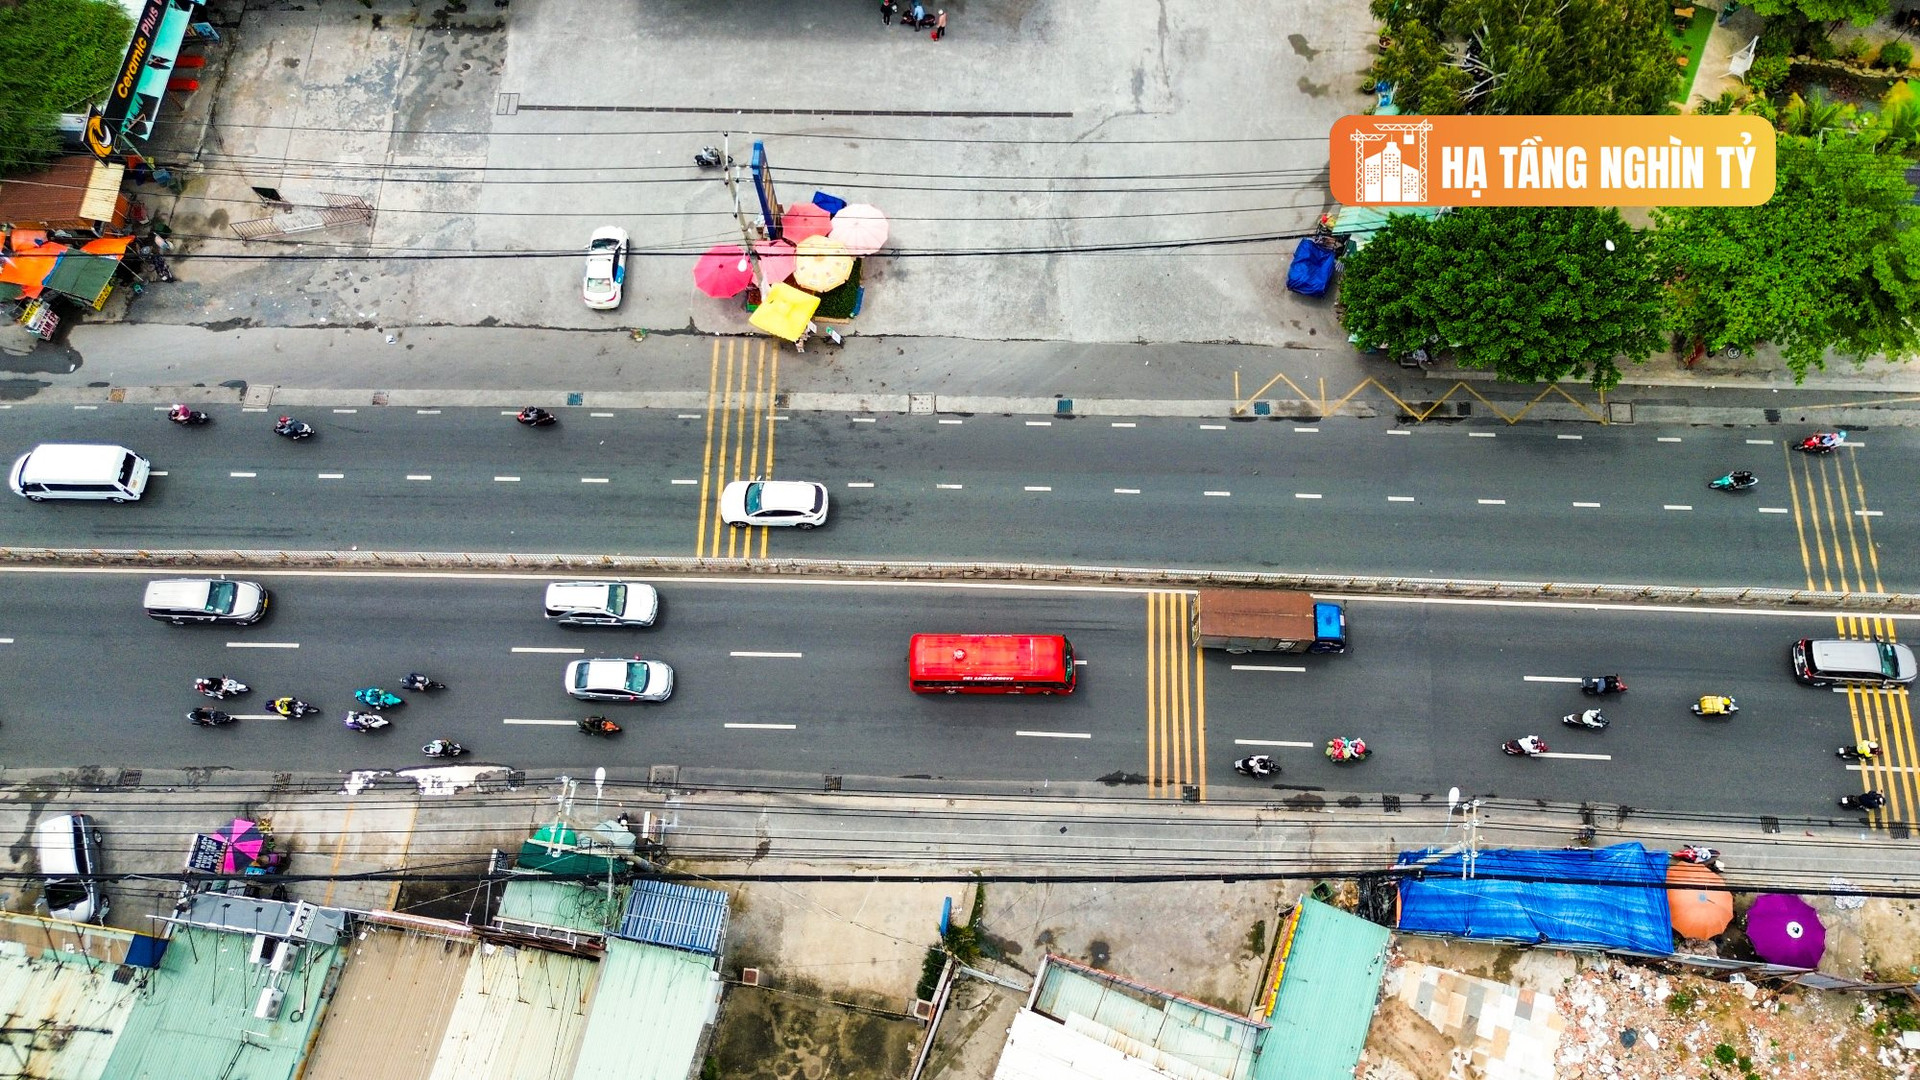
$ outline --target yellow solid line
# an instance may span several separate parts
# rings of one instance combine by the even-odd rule
[[[732,530],[719,519],[718,494],[730,478],[726,466],[730,442],[731,406],[735,352],[738,340],[729,338],[726,343],[726,354],[719,398],[716,404],[720,418],[720,431],[715,462],[714,484],[716,495],[712,512],[714,516],[714,528],[711,555],[718,558],[722,550],[722,534],[730,534]]]
[[[767,350],[762,340],[754,361],[754,390],[749,399],[753,404],[748,414],[753,421],[751,438],[752,442],[746,476],[770,476],[770,470],[763,469],[760,444],[762,432],[761,411],[763,401],[770,410],[771,398],[765,394],[766,381]],[[758,532],[763,543],[767,528],[747,529],[742,555],[751,559],[753,553],[754,533]],[[745,441],[745,417],[743,416],[742,436]]]
[[[1866,548],[1873,575],[1874,591],[1884,591],[1877,559],[1877,551],[1874,543],[1871,518],[1861,514],[1860,522],[1867,541]],[[1859,471],[1857,454],[1849,454],[1841,468],[1843,473],[1849,466],[1853,471],[1856,490],[1859,497],[1860,508],[1865,511],[1869,506],[1864,487],[1864,480]]]
[[[710,364],[710,375],[701,476],[700,497],[696,544],[696,557],[704,557],[708,509],[718,499],[712,486],[712,459],[716,397],[718,384],[721,341],[716,338],[712,345]]]
[[[1150,798],[1156,795],[1157,717],[1156,699],[1157,659],[1157,642],[1155,637],[1156,613],[1159,594],[1150,592],[1146,596],[1144,632],[1145,650],[1145,692],[1146,758],[1144,770],[1147,778],[1148,794]]]
[[[1897,715],[1891,719],[1891,723],[1900,733],[1905,743],[1908,762],[1920,765],[1914,758],[1915,740],[1910,703],[1910,694],[1905,688],[1891,692],[1892,704],[1897,710]],[[1919,804],[1920,788],[1915,787],[1920,782],[1911,771],[1901,775],[1908,788],[1908,804],[1911,808]],[[1906,820],[1916,820],[1916,815],[1910,813]]]
[[[766,457],[767,475],[772,476],[774,472],[774,455],[776,423],[774,418],[777,412],[778,386],[778,372],[780,353],[769,340],[765,347],[771,358],[768,386],[767,435],[767,453]],[[771,529],[763,527],[760,531],[760,556],[764,559],[767,555],[768,540]]]
[[[1802,511],[1802,499],[1800,485],[1794,473],[1793,452],[1786,451],[1783,461],[1784,471],[1787,476],[1790,496],[1790,502],[1806,578],[1806,587],[1810,590],[1816,588],[1812,568],[1812,556],[1807,539],[1807,528]]]
[[[1197,779],[1199,799],[1204,802],[1207,796],[1206,781],[1207,776],[1205,691],[1203,654],[1197,644],[1193,642],[1190,635],[1183,632],[1182,636],[1184,648],[1191,651],[1193,657],[1195,714],[1196,718],[1196,740],[1199,750]]]
[[[1187,666],[1187,651],[1183,644],[1179,644],[1174,629],[1186,623],[1188,594],[1180,593],[1174,596],[1171,623],[1167,637],[1169,651],[1172,655],[1175,678],[1174,685],[1174,712],[1178,750],[1175,780],[1182,785],[1192,780],[1193,749],[1190,709],[1190,673]]]
[[[746,439],[746,426],[751,409],[747,396],[747,385],[752,344],[748,342],[743,344],[738,367],[739,378],[729,405],[728,415],[730,419],[734,418],[733,459],[729,480],[748,479],[742,471]],[[727,557],[736,557],[743,538],[739,534],[745,530],[729,529]]]

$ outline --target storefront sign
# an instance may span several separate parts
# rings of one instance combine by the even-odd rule
[[[152,52],[155,38],[169,4],[169,0],[146,0],[122,63],[105,103],[90,110],[85,133],[87,144],[100,159],[107,160],[114,154],[118,134],[131,111],[135,93]]]

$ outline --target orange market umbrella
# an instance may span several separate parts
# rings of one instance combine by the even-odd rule
[[[819,297],[784,283],[775,283],[766,290],[761,304],[749,318],[750,324],[773,336],[790,341],[798,341],[821,302]]]
[[[830,237],[843,243],[850,253],[856,255],[870,255],[880,250],[887,241],[889,228],[886,216],[875,207],[867,204],[849,204],[833,216]]]
[[[752,270],[743,248],[737,245],[719,245],[704,253],[696,263],[693,273],[696,286],[710,297],[723,298],[736,295],[752,284]]]
[[[796,245],[808,237],[827,235],[831,229],[831,219],[825,210],[811,203],[797,203],[788,207],[782,217],[782,238]]]
[[[815,292],[828,291],[847,281],[851,275],[853,260],[840,242],[824,236],[813,236],[800,241],[797,246],[798,257],[793,277],[796,284]]]
[[[1723,883],[1720,875],[1703,865],[1680,862],[1671,862],[1667,874],[1670,915],[1672,927],[1685,938],[1704,939],[1720,934],[1731,924],[1733,917],[1732,893],[1716,887]]]
[[[793,275],[796,260],[794,246],[785,240],[759,241],[755,246],[763,281],[769,285],[784,281]]]

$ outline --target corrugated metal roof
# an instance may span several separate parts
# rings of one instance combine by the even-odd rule
[[[573,1077],[577,1080],[683,1080],[692,1074],[701,1036],[721,992],[714,958],[659,946],[633,943],[616,938],[609,941]]]
[[[474,950],[473,943],[397,930],[368,930],[346,945],[344,969],[302,1080],[427,1080],[444,1037]]]
[[[117,966],[49,950],[30,956],[25,946],[8,941],[0,946],[0,1009],[7,1031],[0,1034],[0,1071],[10,1076],[56,1077],[60,1080],[99,1080],[114,1046],[134,1004],[138,986],[148,974],[137,970],[127,982],[116,981]]]
[[[336,946],[310,945],[301,949],[289,970],[278,974],[249,960],[252,937],[182,926],[177,929],[157,969],[152,971],[102,1074],[102,1080],[177,1080],[184,1077],[222,1077],[226,1080],[288,1080],[295,1075],[323,1005],[322,991],[341,951]],[[276,1019],[255,1019],[253,1011],[268,981],[286,993]]]
[[[1371,1022],[1385,964],[1389,933],[1386,928],[1306,897],[1302,899],[1278,988],[1269,1032],[1253,1071],[1253,1080],[1351,1080]]]
[[[1134,1056],[1095,1037],[1073,1029],[1033,1011],[1024,1009],[1016,1013],[991,1080],[1163,1080],[1170,1076],[1194,1080],[1207,1080],[1211,1075],[1158,1055],[1152,1060]]]
[[[562,1080],[572,1075],[599,965],[593,961],[543,950],[483,945],[474,951],[429,1080]]]
[[[616,935],[630,940],[718,956],[729,912],[729,896],[724,891],[657,881],[642,881],[635,884]]]
[[[1065,963],[1049,956],[1033,1008],[1081,1032],[1138,1057],[1157,1052],[1207,1073],[1228,1078],[1244,1077],[1252,1065],[1259,1024],[1100,972]]]
[[[610,897],[604,886],[522,877],[506,883],[496,920],[603,934],[613,925],[624,901],[619,889]]]

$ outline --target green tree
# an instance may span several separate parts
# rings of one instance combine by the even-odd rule
[[[1832,349],[1859,361],[1881,352],[1893,359],[1920,348],[1920,208],[1902,173],[1908,162],[1894,154],[1873,154],[1876,133],[1830,136],[1823,143],[1784,134],[1779,137],[1776,189],[1771,201],[1759,207],[1682,207],[1657,211],[1656,254],[1668,285],[1668,310],[1673,329],[1714,349],[1770,342],[1779,347],[1797,381],[1824,365],[1824,354]]]
[[[1759,14],[1770,17],[1798,15],[1812,23],[1826,23],[1844,20],[1862,28],[1889,12],[1891,0],[1753,0],[1751,6]]]
[[[1341,289],[1345,327],[1362,341],[1404,356],[1417,348],[1449,349],[1460,366],[1491,370],[1510,382],[1550,381],[1579,375],[1601,390],[1620,382],[1619,359],[1637,363],[1662,344],[1660,284],[1646,242],[1610,208],[1464,208],[1430,221],[1401,214],[1348,261]]]
[[[1373,12],[1385,25],[1382,51],[1373,69],[1376,79],[1400,85],[1402,110],[1409,113],[1568,114],[1654,114],[1669,111],[1681,77],[1666,24],[1671,17],[1667,0],[1585,0],[1572,4],[1546,4],[1528,0],[1375,0]]]
[[[0,174],[11,175],[37,167],[60,146],[55,126],[59,113],[81,110],[104,94],[117,71],[133,26],[125,10],[112,0],[21,0],[17,4],[0,7]]]

